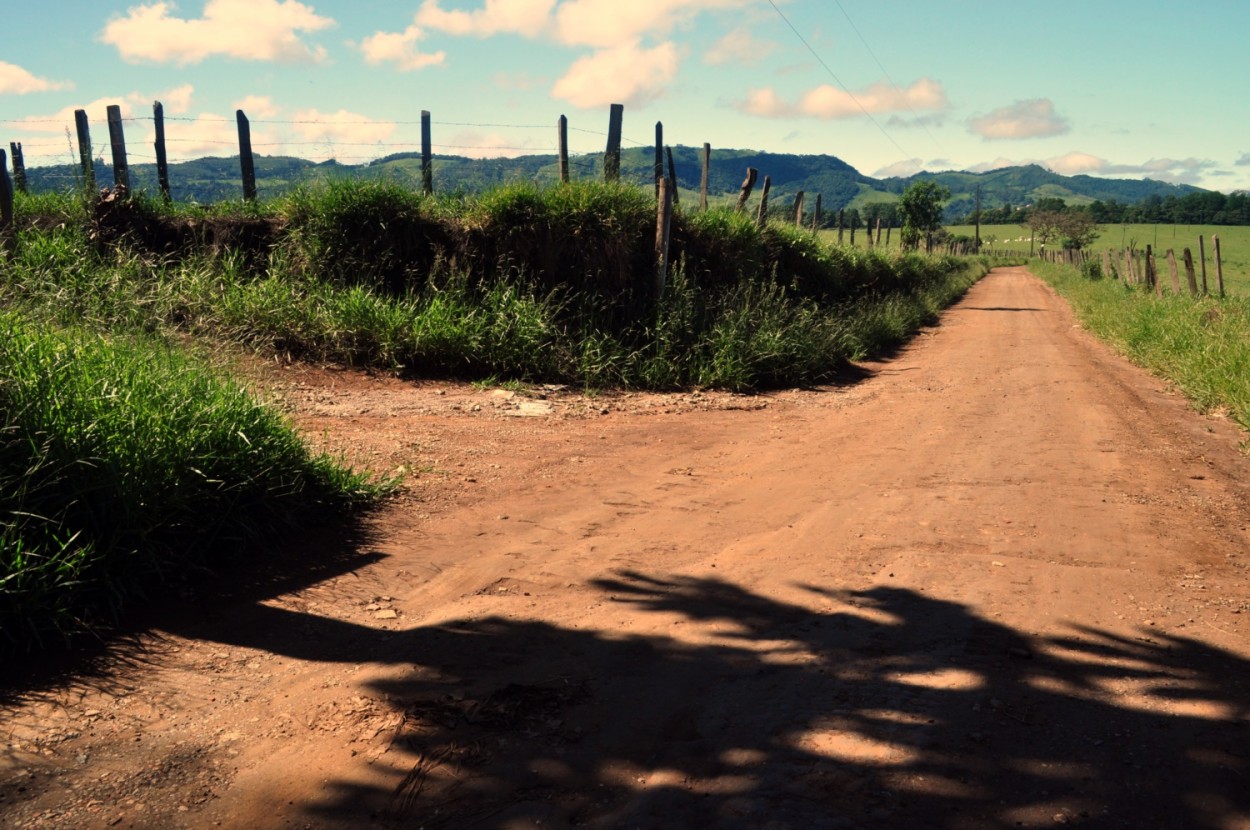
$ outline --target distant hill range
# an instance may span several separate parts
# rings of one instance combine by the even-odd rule
[[[1010,167],[985,173],[945,172],[879,179],[866,176],[835,156],[775,154],[748,150],[713,149],[708,191],[715,202],[735,199],[749,167],[759,170],[758,194],[765,175],[771,178],[770,201],[779,208],[790,203],[798,191],[805,191],[808,209],[820,193],[825,211],[864,207],[874,202],[892,201],[915,179],[934,179],[951,190],[946,217],[964,216],[973,209],[976,189],[980,186],[983,208],[1028,205],[1042,198],[1060,198],[1074,206],[1100,201],[1133,204],[1152,197],[1181,197],[1202,189],[1150,180],[1108,179],[1085,176],[1063,176],[1037,165]],[[420,188],[420,154],[405,153],[385,157],[363,165],[342,165],[332,160],[320,163],[289,157],[255,157],[255,168],[261,198],[276,196],[300,184],[339,178],[378,178]],[[433,157],[433,184],[438,191],[472,193],[514,182],[554,183],[559,177],[556,155],[535,155],[501,159],[472,159],[454,156]],[[209,203],[242,198],[238,157],[201,159],[170,165],[171,190],[175,201]],[[674,165],[684,201],[696,201],[701,178],[701,147],[673,147]],[[78,179],[76,166],[66,165],[28,169],[27,180],[35,191],[73,188]],[[654,149],[630,148],[622,152],[622,179],[643,184],[653,182]],[[572,157],[569,170],[573,179],[599,178],[602,174],[602,155]],[[129,168],[133,186],[153,192],[158,190],[155,164],[137,164]],[[97,159],[96,178],[102,184],[112,183],[112,167]]]

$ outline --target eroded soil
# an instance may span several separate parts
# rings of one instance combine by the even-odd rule
[[[315,536],[297,543],[329,566],[266,591],[193,598],[111,652],[102,672],[18,690],[0,716],[0,826],[41,828],[676,827],[1101,827],[1250,828],[1250,467],[1233,424],[1192,412],[1183,400],[1085,335],[1057,296],[1022,269],[998,269],[931,329],[859,383],[751,397],[707,393],[586,396],[560,387],[515,391],[375,378],[338,370],[271,367],[264,380],[314,440],[375,471],[406,476],[404,490],[349,541]]]

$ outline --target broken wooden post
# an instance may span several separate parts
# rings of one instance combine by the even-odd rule
[[[1191,296],[1199,296],[1199,289],[1197,281],[1194,262],[1190,248],[1183,249],[1183,258],[1188,286]]]
[[[766,175],[764,179],[761,195],[761,201],[758,209],[756,221],[757,227],[763,228],[767,221],[768,215],[768,200],[771,187],[771,177]]]
[[[876,222],[875,245],[880,246],[881,240],[882,221],[880,216],[878,216]]]
[[[80,161],[85,192],[88,197],[94,196],[95,187],[94,162],[87,113],[83,110],[79,109],[74,111]]]
[[[27,183],[22,146],[21,142],[11,142],[10,147],[12,155],[13,181],[13,187],[15,191],[25,194],[28,192]]]
[[[710,168],[710,162],[711,148],[710,143],[704,143],[703,148],[700,209],[704,211],[708,210],[708,195]]]
[[[1145,267],[1147,284],[1148,288],[1154,288],[1157,297],[1162,297],[1162,286],[1158,283],[1157,269],[1152,244],[1147,244],[1145,256]]]
[[[562,114],[558,120],[558,156],[559,174],[560,182],[566,184],[570,181],[569,176],[568,133],[568,122],[566,116]]]
[[[604,176],[605,182],[615,182],[619,180],[621,153],[621,147],[623,116],[623,105],[611,103],[607,143],[604,160]]]
[[[736,209],[739,212],[744,211],[747,202],[755,184],[758,176],[758,171],[754,168],[748,168],[746,178],[742,184],[740,190],[740,194],[737,202]]]
[[[673,204],[673,192],[676,188],[674,183],[662,177],[659,182],[659,197],[657,201],[657,227],[655,248],[656,264],[655,296],[658,303],[666,284]]]
[[[257,195],[254,161],[250,137],[250,123],[243,110],[239,109],[236,113],[238,132],[240,159],[240,167],[244,201],[255,202]]]
[[[107,110],[107,120],[110,137],[115,184],[129,191],[130,185],[121,111],[119,105],[108,105]]]
[[[153,115],[155,131],[154,149],[155,153],[159,186],[163,200],[167,203],[171,201],[166,144],[162,103],[156,100],[153,105]]]
[[[422,170],[422,184],[423,194],[427,196],[433,194],[432,177],[432,145],[431,112],[422,110],[421,115]]]

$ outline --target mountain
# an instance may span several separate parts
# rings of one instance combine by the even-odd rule
[[[1066,177],[1037,165],[1010,167],[984,173],[946,171],[880,179],[868,177],[835,156],[778,154],[736,149],[713,149],[709,177],[709,196],[715,203],[734,200],[749,167],[759,170],[758,194],[766,175],[771,179],[770,199],[775,206],[789,205],[800,190],[805,192],[809,209],[818,193],[827,212],[893,200],[915,179],[934,179],[952,191],[946,210],[948,217],[965,215],[973,208],[976,189],[980,186],[983,208],[1030,204],[1041,198],[1058,197],[1075,206],[1100,200],[1131,204],[1150,198],[1179,197],[1202,189],[1150,180],[1104,179],[1083,175]],[[420,154],[400,153],[362,165],[342,165],[332,160],[320,163],[289,157],[254,157],[258,189],[262,197],[277,196],[300,184],[339,178],[376,178],[421,187]],[[558,179],[557,156],[536,155],[513,158],[473,159],[456,156],[435,156],[432,163],[434,184],[437,190],[472,193],[516,181],[551,183]],[[173,199],[184,202],[210,203],[242,197],[238,156],[205,158],[171,165],[169,174]],[[678,146],[671,149],[682,200],[697,200],[702,166],[702,148]],[[75,165],[27,169],[29,186],[36,191],[74,188],[79,179]],[[653,181],[654,149],[636,146],[622,151],[622,179],[645,185]],[[570,172],[575,180],[602,176],[602,155],[571,157]],[[158,189],[155,164],[138,164],[129,168],[133,187],[154,192]],[[111,183],[112,168],[99,158],[95,166],[97,183]]]

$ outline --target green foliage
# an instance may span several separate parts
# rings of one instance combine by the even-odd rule
[[[178,581],[188,568],[221,565],[242,554],[246,545],[316,510],[346,505],[366,491],[362,481],[323,458],[313,458],[274,412],[253,402],[247,393],[194,360],[142,339],[112,339],[36,326],[11,313],[3,313],[0,324],[0,650],[28,647],[51,634],[70,634],[111,618],[123,605],[156,586]]]
[[[916,248],[924,238],[941,228],[943,212],[942,201],[950,198],[950,190],[932,180],[917,180],[908,185],[899,198],[898,212],[902,219],[903,247]]]

